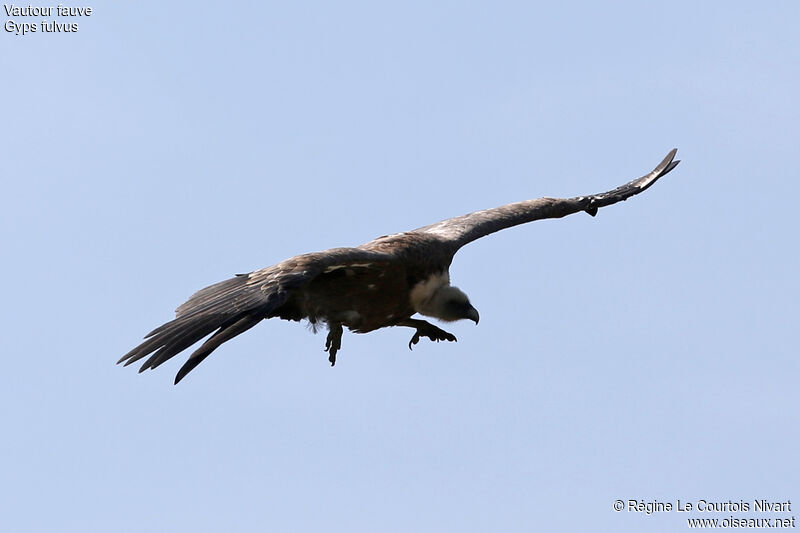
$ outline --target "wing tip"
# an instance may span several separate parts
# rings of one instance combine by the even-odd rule
[[[672,171],[680,162],[680,160],[673,160],[677,153],[677,148],[673,148],[655,168],[647,175],[637,180],[639,189],[643,191],[648,188],[662,177]]]
[[[662,176],[671,171],[680,161],[673,161],[677,153],[677,148],[673,148],[656,167],[653,172],[654,175]]]

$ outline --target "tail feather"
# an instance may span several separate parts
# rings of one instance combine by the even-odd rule
[[[139,372],[149,369],[154,369],[161,364],[192,345],[218,328],[223,328],[231,321],[217,317],[208,317],[202,316],[187,320],[178,319],[185,323],[184,327],[177,331],[166,332],[161,335],[168,336],[167,342],[151,355],[141,367]]]
[[[245,293],[247,284],[249,278],[249,274],[238,274],[236,277],[220,282],[200,290],[195,293],[183,304],[176,309],[176,318],[204,313],[218,312],[221,307],[227,308]]]
[[[214,331],[219,325],[219,320],[212,317],[207,316],[205,317],[196,317],[192,320],[182,319],[176,319],[168,322],[159,328],[161,331],[152,333],[146,337],[146,340],[123,356],[116,364],[124,362],[124,366],[128,366],[153,352],[174,344],[178,340],[188,331],[193,331],[201,327],[204,332],[197,335],[193,342],[199,340],[206,335]]]
[[[192,354],[176,375],[175,384],[179,382],[192,370],[198,365],[219,346],[225,342],[253,327],[261,321],[264,317],[256,314],[248,314],[228,326],[224,327],[218,331],[194,352]]]
[[[123,362],[127,366],[149,355],[151,356],[140,367],[139,372],[155,368],[216,330],[214,334],[192,354],[179,372],[175,384],[201,362],[215,349],[225,342],[249,329],[266,317],[265,313],[255,310],[237,316],[232,319],[228,317],[202,315],[198,316],[178,318],[164,325],[163,329],[121,358],[118,364]]]
[[[176,377],[176,383],[195,367],[222,343],[251,328],[261,320],[270,317],[288,299],[288,293],[275,284],[266,287],[263,283],[249,283],[249,275],[238,276],[210,286],[197,292],[176,310],[176,318],[151,331],[142,343],[129,352],[118,361],[126,366],[147,357],[138,372],[155,368],[212,333],[211,337],[191,355]]]

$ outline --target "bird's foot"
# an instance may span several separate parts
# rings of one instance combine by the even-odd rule
[[[454,335],[443,330],[427,322],[422,321],[422,324],[415,325],[416,332],[409,342],[409,349],[413,349],[412,347],[420,341],[421,337],[426,337],[433,341],[439,342],[440,341],[447,341],[454,342],[458,340]]]
[[[341,340],[343,329],[341,325],[330,325],[328,335],[326,339],[325,351],[329,353],[329,357],[328,359],[332,366],[334,366],[336,361],[336,355],[341,347]]]

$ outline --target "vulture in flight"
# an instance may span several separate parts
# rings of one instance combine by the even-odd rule
[[[155,368],[208,335],[213,333],[188,359],[176,375],[175,385],[223,343],[248,330],[263,320],[276,317],[296,321],[306,319],[314,327],[326,324],[328,331],[325,346],[332,366],[341,347],[343,326],[356,333],[365,333],[389,326],[404,326],[415,330],[408,348],[424,337],[434,341],[456,341],[455,336],[424,320],[412,317],[417,314],[449,322],[467,318],[478,324],[479,314],[464,292],[451,284],[448,270],[455,254],[462,246],[500,230],[540,219],[559,218],[582,211],[594,216],[599,208],[614,204],[644,191],[678,164],[674,148],[652,172],[605,193],[563,199],[541,198],[514,203],[449,219],[411,231],[381,237],[355,248],[338,248],[296,256],[275,265],[231,278],[198,291],[176,310],[176,318],[153,330],[144,341],[120,359],[126,366],[147,357],[139,371]]]

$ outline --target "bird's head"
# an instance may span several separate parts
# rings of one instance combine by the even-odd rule
[[[476,308],[470,303],[469,299],[465,293],[456,287],[447,285],[439,288],[434,294],[429,305],[424,314],[449,322],[464,319],[468,319],[473,321],[478,325],[479,319],[479,314]]]

